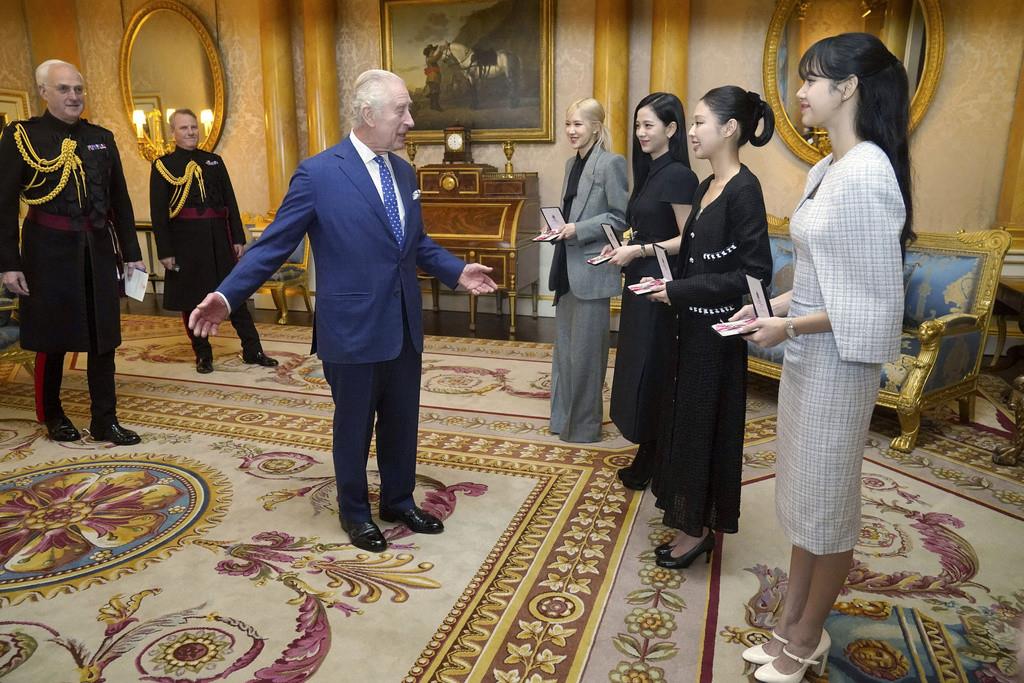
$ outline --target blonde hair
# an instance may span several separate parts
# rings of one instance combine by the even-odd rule
[[[173,128],[175,118],[180,115],[181,116],[189,116],[194,119],[198,124],[198,118],[192,110],[188,108],[180,108],[174,110],[171,115],[168,122]]]
[[[598,125],[598,134],[595,143],[605,149],[605,144],[606,140],[610,139],[610,133],[605,124],[605,111],[600,102],[592,97],[578,99],[570,104],[566,111],[566,118],[569,119],[577,110],[581,115],[581,119]]]

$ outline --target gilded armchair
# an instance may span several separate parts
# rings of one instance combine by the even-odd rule
[[[883,367],[878,405],[896,409],[902,433],[891,440],[890,448],[909,453],[914,447],[919,434],[922,409],[957,399],[961,421],[972,420],[979,372],[986,345],[994,298],[1004,257],[1010,245],[1010,235],[1003,229],[956,234],[920,233],[907,252],[904,268],[905,305],[900,359]],[[769,217],[769,228],[774,262],[771,296],[786,291],[793,285],[793,250],[788,231],[788,219]],[[784,345],[765,350],[750,343],[748,368],[755,373],[774,378],[781,377]]]
[[[35,353],[23,350],[20,346],[20,329],[16,319],[17,305],[17,299],[10,294],[6,289],[0,287],[0,362],[10,362],[19,363],[32,373],[34,367]]]
[[[279,314],[278,324],[286,324],[288,319],[287,296],[292,293],[298,293],[302,295],[308,313],[313,313],[308,287],[310,252],[308,236],[304,236],[300,243],[275,274],[258,289],[256,293],[266,293],[271,295]],[[273,220],[274,212],[272,211],[265,216],[259,215],[243,214],[243,225],[251,241],[258,240],[260,236]]]

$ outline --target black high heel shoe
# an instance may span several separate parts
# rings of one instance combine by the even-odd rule
[[[671,541],[657,546],[654,550],[655,555],[658,559],[670,557],[672,549]]]
[[[632,490],[640,491],[646,489],[652,479],[655,468],[655,447],[653,443],[649,442],[640,445],[630,465],[618,470],[617,475],[624,486]]]
[[[698,545],[685,554],[679,557],[672,556],[670,551],[668,557],[662,556],[657,558],[656,563],[660,567],[672,569],[683,569],[688,567],[692,564],[694,560],[702,554],[706,554],[706,562],[710,562],[711,553],[715,546],[715,539],[713,534],[709,533]]]
[[[641,491],[645,490],[650,482],[651,477],[643,478],[637,475],[629,467],[618,469],[617,475],[619,479],[625,487],[632,490]]]

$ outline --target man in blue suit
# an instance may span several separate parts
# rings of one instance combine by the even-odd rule
[[[189,326],[200,336],[210,336],[235,307],[241,306],[277,269],[307,234],[316,262],[317,296],[312,349],[320,358],[335,402],[333,454],[342,526],[356,547],[380,553],[388,544],[371,517],[366,472],[371,436],[376,421],[378,466],[381,480],[380,518],[386,521],[401,521],[416,533],[442,533],[442,522],[416,506],[413,500],[423,337],[417,266],[452,288],[458,286],[475,294],[491,293],[496,288],[485,265],[464,263],[433,242],[423,229],[415,169],[391,151],[401,149],[414,122],[410,112],[411,99],[402,79],[388,71],[372,70],[359,75],[355,85],[352,133],[341,143],[300,163],[275,219],[215,291],[207,296],[190,315]]]

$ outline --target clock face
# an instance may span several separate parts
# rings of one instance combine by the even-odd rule
[[[453,151],[460,151],[463,147],[463,136],[459,133],[450,133],[445,140],[448,148]]]

